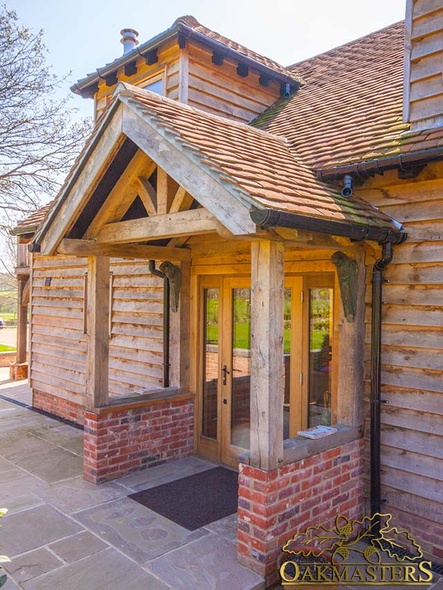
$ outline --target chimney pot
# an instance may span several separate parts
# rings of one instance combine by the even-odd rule
[[[120,31],[122,37],[120,41],[123,45],[123,54],[126,54],[132,51],[139,43],[137,39],[139,33],[133,29],[127,28]]]

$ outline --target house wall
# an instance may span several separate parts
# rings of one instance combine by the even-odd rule
[[[408,0],[406,19],[406,57],[405,88],[405,121],[410,121],[413,129],[422,129],[443,124],[442,104],[443,98],[443,88],[441,83],[443,52],[443,7],[440,0]]]
[[[387,213],[403,223],[409,239],[403,244],[394,247],[394,257],[384,274],[387,280],[383,287],[382,352],[382,398],[388,402],[382,405],[381,460],[381,473],[383,509],[394,514],[399,524],[410,531],[429,556],[441,562],[443,558],[443,331],[443,242],[442,215],[443,163],[428,165],[418,177],[412,180],[399,180],[396,172],[389,172],[366,183],[356,194],[382,208]],[[370,287],[368,283],[367,369],[366,374],[367,400],[369,396]]]

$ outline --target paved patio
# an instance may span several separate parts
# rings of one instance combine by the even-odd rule
[[[45,590],[108,590],[114,588],[137,590],[252,590],[264,588],[263,578],[236,562],[236,514],[191,532],[128,498],[129,494],[212,468],[213,464],[197,457],[192,457],[133,474],[116,481],[96,486],[81,479],[83,434],[81,430],[29,409],[31,394],[26,382],[10,382],[8,370],[0,368],[0,507],[8,508],[8,513],[1,521],[0,538],[1,552],[11,557],[11,563],[3,565],[9,576],[4,589]],[[432,586],[433,590],[443,590],[443,578]],[[5,396],[18,402],[6,401]]]
[[[63,590],[125,588],[133,590],[192,590],[228,589],[247,590],[263,588],[263,578],[236,562],[236,514],[191,532],[128,498],[131,493],[209,469],[214,465],[195,456],[131,475],[114,482],[95,486],[82,479],[82,431],[4,399],[8,397],[25,404],[30,404],[30,392],[26,382],[9,383],[7,370],[0,369],[0,420],[0,506],[8,508],[8,514],[1,520],[0,539],[2,550],[12,561],[4,566],[9,575],[5,590],[20,588],[27,590],[59,589]]]

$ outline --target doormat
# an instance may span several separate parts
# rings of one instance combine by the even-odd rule
[[[222,467],[216,467],[200,473],[129,495],[128,497],[181,526],[192,531],[236,512],[238,503],[238,473]]]

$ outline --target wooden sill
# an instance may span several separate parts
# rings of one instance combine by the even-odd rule
[[[159,390],[148,393],[142,394],[136,397],[115,398],[109,400],[109,405],[98,407],[93,409],[92,412],[100,414],[113,413],[125,410],[131,410],[166,403],[189,400],[195,398],[195,394],[186,390],[178,389],[168,389],[166,390]]]
[[[362,429],[346,425],[334,424],[333,426],[339,431],[319,439],[309,439],[299,436],[284,441],[283,460],[279,466],[291,464],[321,453],[327,450],[332,449],[362,438],[363,434]],[[246,452],[238,456],[239,461],[246,464],[250,464],[250,453]]]

